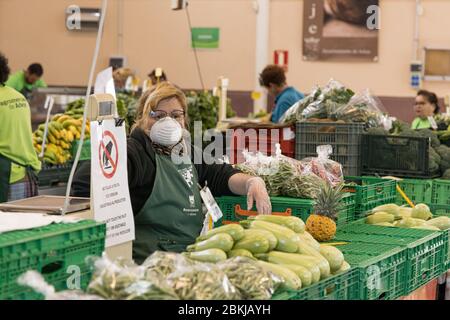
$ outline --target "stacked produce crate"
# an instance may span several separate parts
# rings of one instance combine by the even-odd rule
[[[255,207],[251,210],[247,210],[247,197],[241,197],[225,196],[217,199],[218,204],[222,211],[223,217],[217,224],[217,226],[233,223],[237,223],[248,218],[248,217],[257,215],[257,211]],[[293,216],[298,217],[305,221],[314,211],[314,200],[283,197],[271,197],[271,200],[273,215],[288,216]],[[355,195],[348,193],[344,197],[342,204],[343,207],[338,215],[337,225],[342,225],[356,220],[355,211]]]
[[[17,282],[18,277],[29,270],[34,270],[40,272],[48,283],[54,286],[57,291],[68,289],[68,279],[75,271],[80,277],[81,289],[85,289],[91,277],[91,272],[85,260],[89,256],[101,256],[104,249],[105,232],[106,228],[104,224],[100,224],[93,221],[83,221],[78,223],[54,224],[44,227],[21,231],[14,231],[0,234],[0,300],[14,299],[27,300],[42,299],[41,295],[28,288],[20,286]]]
[[[361,141],[365,126],[363,123],[353,123],[321,122],[314,123],[306,122],[298,122],[296,128],[296,159],[301,160],[308,157],[317,157],[317,147],[321,145],[331,145],[333,148],[331,159],[340,163],[343,167],[344,175],[351,176],[360,176],[361,166]]]
[[[345,177],[345,186],[344,191],[352,193],[355,195],[355,211],[357,219],[364,217],[366,213],[377,206],[394,202],[396,198],[396,182],[392,180],[384,179],[373,177]]]
[[[282,154],[293,159],[295,156],[295,128],[291,126],[258,125],[246,125],[248,126],[237,127],[233,128],[233,134],[230,143],[230,149],[227,153],[232,164],[242,163],[245,161],[242,151],[247,150],[250,152],[254,152],[258,151],[265,155],[271,156],[276,154],[276,144],[280,144]]]

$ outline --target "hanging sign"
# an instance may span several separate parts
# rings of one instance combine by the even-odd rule
[[[303,0],[303,56],[304,60],[313,61],[378,61],[378,39],[380,24],[380,15],[379,0]]]
[[[110,247],[134,240],[135,236],[134,219],[128,186],[126,136],[124,124],[117,126],[115,119],[108,119],[101,122],[95,121],[91,122],[91,191],[95,220],[107,223],[106,242],[106,247]]]

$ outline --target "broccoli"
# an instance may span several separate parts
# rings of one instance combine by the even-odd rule
[[[373,135],[389,135],[389,132],[384,129],[385,128],[378,127],[376,128],[371,128],[367,130],[367,133]]]
[[[435,134],[432,130],[426,129],[420,129],[422,130],[417,130],[417,133],[420,135],[418,136],[427,137],[431,139],[431,145],[434,149],[435,148],[439,147],[441,143],[440,142],[439,138],[436,133]]]
[[[445,171],[442,177],[442,179],[445,179],[450,180],[450,169],[449,169]]]
[[[439,165],[434,159],[430,157],[429,162],[429,168],[430,172],[440,171],[439,170]]]
[[[437,164],[440,164],[441,160],[441,156],[431,147],[429,149],[429,155],[430,159],[434,160]]]
[[[450,147],[449,147],[445,145],[441,145],[438,147],[433,149],[441,156],[442,160],[445,160],[450,161]]]

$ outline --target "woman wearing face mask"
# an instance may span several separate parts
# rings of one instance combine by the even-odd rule
[[[229,165],[219,164],[192,163],[191,146],[187,147],[187,143],[183,137],[185,132],[187,107],[186,98],[182,91],[170,83],[163,82],[155,90],[146,92],[141,98],[139,108],[142,112],[137,120],[128,140],[128,174],[130,194],[135,218],[136,239],[133,245],[133,259],[140,264],[155,251],[183,252],[188,244],[192,244],[201,232],[205,218],[202,208],[199,186],[208,186],[214,196],[231,195],[247,195],[250,209],[255,201],[259,214],[271,214],[271,206],[264,182],[260,179],[243,174]],[[88,196],[88,173],[80,169],[74,181],[74,196]],[[182,158],[174,156],[182,154]]]
[[[415,99],[414,111],[417,116],[412,123],[411,128],[415,130],[422,129],[429,129],[431,128],[436,129],[438,128],[433,128],[433,124],[435,124],[433,118],[434,115],[439,114],[440,109],[438,100],[437,95],[433,93],[425,90],[420,90]]]

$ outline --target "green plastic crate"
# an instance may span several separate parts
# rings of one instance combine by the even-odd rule
[[[242,220],[246,220],[250,216],[258,214],[255,205],[251,212],[246,210],[247,204],[247,197],[227,196],[216,199],[224,217],[216,223],[216,226],[238,222]],[[305,222],[313,211],[314,205],[314,200],[280,197],[271,197],[272,211],[274,215],[295,216],[301,218]],[[343,200],[343,207],[338,216],[337,224],[342,225],[356,220],[355,211],[355,203],[353,194],[347,193]]]
[[[24,287],[17,285],[15,290],[10,291],[7,295],[2,298],[2,300],[44,300],[45,298],[42,294],[38,293],[32,289],[28,287]],[[70,278],[72,274],[66,273],[67,274],[55,273],[57,274],[47,275],[46,280],[54,287],[57,292],[69,290],[73,290],[74,281]],[[79,281],[79,289],[85,291],[87,288],[92,278],[92,272],[89,266],[85,265],[81,267]]]
[[[49,284],[56,285],[57,289],[64,289],[65,280],[71,275],[66,272],[71,270],[70,266],[78,266],[82,272],[86,266],[85,257],[90,256],[100,256],[104,250],[106,225],[87,220],[76,223],[62,224],[54,224],[40,228],[21,231],[8,232],[0,235],[0,299],[15,299],[19,297],[26,298],[28,294],[33,298],[33,292],[27,288],[22,287],[17,284],[17,278],[28,270],[34,270],[42,274]]]
[[[450,205],[439,205],[431,204],[429,206],[432,212],[435,216],[446,216],[450,217]],[[445,268],[446,270],[450,270],[450,229],[447,230],[443,231],[442,231],[446,240],[446,244],[447,260]]]
[[[374,244],[390,244],[406,248],[407,250],[407,273],[408,275],[405,290],[406,294],[409,294],[437,277],[442,273],[446,271],[445,267],[447,256],[447,238],[443,232],[439,232],[427,230],[386,227],[355,223],[344,227],[338,232],[336,237],[338,240],[349,241],[356,241],[361,243]]]
[[[81,151],[80,157],[80,161],[84,161],[92,159],[91,158],[91,144],[90,139],[83,141],[83,145]],[[80,140],[74,140],[73,144],[72,142],[71,152],[72,158],[75,159],[79,144],[80,144]]]
[[[433,187],[431,203],[433,204],[450,206],[450,180],[436,179],[433,182]]]
[[[51,186],[55,185],[59,183],[65,183],[68,181],[70,174],[72,168],[73,162],[70,161],[66,163],[61,165],[57,165],[43,164],[41,170],[38,175],[38,182],[39,186]]]
[[[377,244],[372,244],[352,242],[352,243],[338,247],[343,253],[347,262],[358,271],[359,291],[359,300],[394,300],[404,295],[405,288],[405,284],[407,277],[406,267],[407,259],[407,251],[395,245]]]
[[[425,179],[421,180],[415,179],[404,179],[398,182],[398,184],[408,197],[414,204],[425,203],[431,203],[433,188],[433,179]],[[401,195],[397,192],[397,198],[396,203],[400,205],[407,204]]]
[[[357,269],[351,269],[343,274],[336,275],[326,279],[322,280],[317,283],[297,291],[289,291],[283,296],[278,296],[292,300],[359,300],[359,274]]]
[[[356,194],[355,195],[356,211],[357,216],[361,217],[365,215],[366,212],[380,205],[391,203],[394,203],[396,199],[396,181],[392,180],[373,177],[345,177],[345,182],[352,182],[357,184],[356,186],[347,184],[346,183],[344,191]]]

